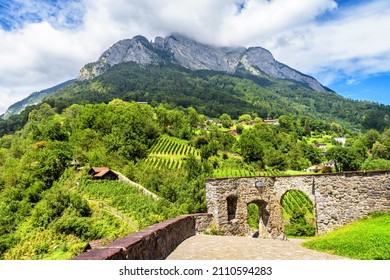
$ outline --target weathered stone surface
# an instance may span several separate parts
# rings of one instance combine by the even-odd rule
[[[268,212],[265,221],[260,222],[260,236],[275,238],[282,235],[284,230],[281,203],[283,196],[286,192],[293,189],[303,191],[311,200],[314,207],[318,234],[325,233],[361,218],[373,212],[390,212],[389,193],[390,171],[374,171],[372,172],[359,172],[337,173],[322,175],[289,176],[277,177],[262,177],[215,179],[209,179],[206,183],[206,196],[208,212],[212,214],[218,227],[230,235],[247,235],[251,233],[247,221],[247,205],[252,202],[265,206],[264,210]],[[228,203],[227,198],[231,196],[237,196],[237,206],[234,220],[228,220]],[[254,183],[262,179],[266,186],[262,188],[255,188]]]

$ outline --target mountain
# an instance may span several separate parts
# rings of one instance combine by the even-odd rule
[[[22,100],[17,102],[9,107],[7,110],[0,118],[5,120],[9,118],[10,116],[20,114],[27,106],[37,104],[43,101],[43,99],[51,93],[52,93],[74,82],[76,80],[74,79],[64,82],[59,84],[53,87],[37,92],[35,92],[31,94],[27,97]]]
[[[82,68],[78,77],[79,81],[89,80],[107,72],[112,66],[126,62],[134,62],[140,65],[177,65],[192,70],[210,70],[231,73],[244,69],[253,75],[261,77],[265,76],[298,82],[318,92],[325,92],[330,90],[323,86],[315,79],[289,67],[275,60],[272,54],[266,49],[259,47],[243,48],[245,47],[221,47],[203,44],[179,34],[174,34],[164,38],[160,37],[156,37],[154,41],[149,42],[144,36],[136,36],[131,39],[122,40],[116,43],[101,55],[97,62],[88,64]]]
[[[163,104],[171,108],[185,109],[191,106],[207,117],[218,118],[225,112],[235,119],[246,113],[253,113],[262,118],[277,118],[282,115],[289,115],[294,118],[309,117],[323,120],[329,123],[338,122],[350,128],[363,129],[376,129],[380,131],[390,126],[390,106],[370,102],[356,101],[345,98],[325,87],[313,78],[275,60],[270,52],[260,47],[247,48],[243,47],[225,47],[202,44],[180,34],[174,34],[164,38],[158,37],[153,41],[148,41],[144,36],[136,36],[131,39],[121,40],[104,52],[97,61],[86,65],[82,68],[76,81],[65,84],[45,95],[44,100],[59,112],[73,104],[106,103],[117,98],[127,101],[147,102],[153,106]],[[28,118],[28,111],[20,115],[15,115],[8,119],[0,122],[0,136],[22,127]]]

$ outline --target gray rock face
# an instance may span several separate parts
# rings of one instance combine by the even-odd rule
[[[173,34],[165,38],[157,37],[153,42],[149,42],[144,36],[135,36],[134,38],[119,41],[102,54],[98,61],[94,63],[88,64],[81,69],[78,80],[87,80],[100,75],[108,71],[113,66],[125,62],[134,62],[141,65],[159,64],[172,63],[193,70],[210,70],[234,73],[241,67],[253,74],[258,76],[265,75],[281,79],[293,80],[302,83],[314,90],[320,92],[328,91],[317,80],[309,76],[303,74],[275,60],[272,54],[267,50],[260,47],[247,48],[241,47],[222,47],[209,45],[200,43],[180,34]]]

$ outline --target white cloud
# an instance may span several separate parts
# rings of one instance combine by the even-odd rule
[[[347,79],[346,84],[349,85],[356,85],[360,84],[360,81],[352,78],[351,79]]]
[[[219,44],[229,44],[249,46],[259,45],[269,49],[278,60],[306,73],[320,77],[320,82],[327,83],[344,76],[365,75],[380,72],[390,71],[390,41],[384,38],[390,38],[390,3],[385,0],[377,0],[343,11],[339,11],[336,18],[319,22],[315,20],[326,12],[330,13],[338,11],[334,0],[318,0],[314,1],[300,0],[246,0],[244,7],[240,12],[237,7],[238,0],[142,0],[137,1],[119,0],[81,0],[81,5],[62,6],[56,20],[43,10],[51,8],[39,4],[44,1],[33,1],[33,7],[26,7],[37,11],[41,11],[42,23],[26,23],[23,29],[8,31],[0,30],[0,113],[5,111],[8,106],[34,91],[38,91],[77,76],[79,69],[88,62],[95,61],[102,52],[118,40],[141,34],[151,39],[158,35],[164,36],[174,32],[181,32],[204,42]],[[78,27],[68,25],[82,16],[75,16],[70,23],[68,19],[70,10],[84,11],[83,24]]]
[[[390,38],[390,3],[386,1],[373,1],[368,4],[348,10],[342,12],[337,19],[319,24],[314,22],[308,25],[299,27],[291,31],[287,31],[274,36],[267,42],[267,46],[272,49],[278,59],[304,72],[313,74],[318,77],[325,83],[331,82],[338,77],[361,76],[390,71],[390,41],[384,38]]]

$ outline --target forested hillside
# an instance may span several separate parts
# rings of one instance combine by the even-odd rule
[[[337,121],[357,128],[382,130],[390,125],[390,107],[373,103],[348,100],[332,92],[316,92],[296,82],[272,78],[266,75],[262,77],[254,76],[244,70],[238,71],[233,76],[222,72],[208,71],[193,71],[175,66],[141,66],[134,63],[123,63],[113,67],[106,73],[88,82],[77,83],[61,90],[52,97],[61,97],[60,101],[53,100],[51,104],[55,107],[60,106],[61,102],[68,104],[83,103],[108,102],[114,98],[120,98],[126,101],[133,101],[148,102],[153,105],[164,103],[185,108],[192,106],[199,112],[210,117],[218,117],[225,112],[235,118],[245,113],[255,113],[262,118],[276,118],[282,115],[305,116],[317,117],[331,121]]]
[[[228,74],[221,72],[201,70],[193,71],[177,66],[169,65],[161,66],[155,65],[141,66],[134,63],[124,63],[113,66],[108,72],[88,81],[75,82],[49,95],[45,102],[51,105],[59,113],[73,104],[107,103],[116,98],[129,101],[147,102],[155,107],[162,103],[171,108],[177,108],[185,109],[192,106],[200,113],[212,118],[218,117],[225,113],[236,119],[241,115],[255,113],[262,118],[277,118],[282,115],[289,115],[295,118],[305,116],[340,123],[347,127],[365,131],[371,129],[381,131],[390,126],[390,107],[374,103],[349,100],[333,92],[317,92],[295,81],[283,80],[270,77],[266,75],[260,76],[254,76],[242,69],[233,74]],[[0,121],[0,136],[21,129],[27,121],[28,113],[33,109],[27,108],[25,112]]]
[[[88,241],[101,238],[114,239],[181,213],[206,212],[204,179],[208,177],[245,176],[250,175],[293,174],[303,171],[314,164],[321,164],[326,161],[334,161],[335,167],[320,169],[316,172],[328,172],[367,169],[381,169],[390,168],[390,128],[381,132],[372,129],[362,134],[349,129],[340,123],[321,120],[305,116],[282,115],[271,123],[266,123],[257,113],[245,114],[235,117],[225,113],[212,120],[192,107],[186,109],[160,105],[154,107],[149,105],[115,99],[106,104],[75,104],[58,112],[47,103],[30,108],[26,123],[22,129],[12,134],[5,135],[0,138],[0,257],[6,259],[69,258],[81,252]],[[146,196],[132,187],[118,182],[92,181],[87,171],[93,166],[105,166],[120,172],[158,195],[159,201]],[[346,138],[345,144],[341,144],[334,138]],[[89,84],[82,84],[78,86],[91,86],[96,80]],[[325,148],[319,148],[317,144],[324,144]]]

